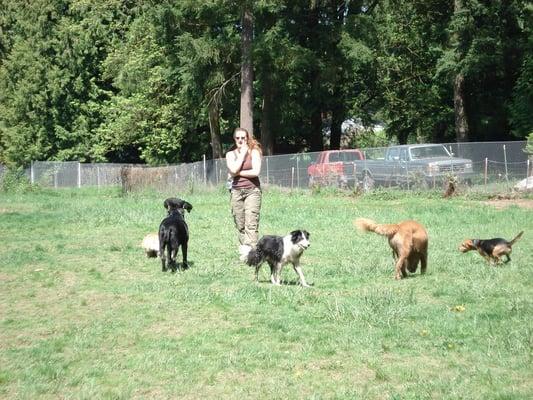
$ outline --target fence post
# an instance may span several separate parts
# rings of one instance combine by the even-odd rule
[[[527,179],[529,178],[530,170],[530,162],[529,157],[527,161],[526,178],[526,188],[527,186]]]
[[[299,156],[297,156],[296,159],[296,171],[297,181],[297,185],[298,189],[300,187],[299,164]]]
[[[506,146],[504,143],[503,148],[504,156],[505,174],[505,178],[508,183],[508,172],[507,159],[506,150]]]
[[[406,161],[406,165],[407,187],[408,192],[410,189],[410,178],[408,164]]]
[[[484,182],[485,186],[487,186],[487,182],[488,168],[488,159],[486,156],[485,160],[484,171]]]
[[[266,160],[266,179],[268,185],[269,183],[269,158],[267,155]]]
[[[203,158],[203,174],[204,186],[208,185],[207,184],[207,179],[206,162],[206,156],[204,153]]]
[[[97,187],[100,188],[100,169],[98,163],[97,166]]]
[[[291,190],[293,189],[294,183],[294,167],[291,167]]]
[[[79,161],[77,164],[78,169],[77,172],[78,174],[77,178],[77,182],[78,188],[81,188],[81,164]]]
[[[30,167],[30,181],[33,186],[34,183],[34,163],[32,159]]]
[[[54,168],[54,189],[57,189],[58,185],[57,178],[57,169]]]

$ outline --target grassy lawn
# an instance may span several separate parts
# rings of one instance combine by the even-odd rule
[[[383,193],[358,197],[325,193],[265,191],[260,234],[285,234],[298,227],[310,230],[312,245],[302,258],[304,272],[312,289],[299,288],[293,268],[284,268],[282,287],[271,286],[266,264],[261,271],[259,285],[253,282],[253,270],[238,261],[236,235],[230,215],[228,194],[224,191],[175,193],[193,204],[194,210],[186,216],[191,234],[189,248],[190,270],[178,273],[162,273],[159,259],[146,259],[139,245],[145,233],[155,231],[164,215],[163,194],[145,193],[123,197],[117,190],[74,189],[0,194],[0,398],[43,399],[219,398],[396,399],[527,399],[533,398],[533,239],[533,209],[511,206],[500,209],[475,200]],[[357,232],[351,221],[362,216],[386,223],[414,217],[426,226],[430,237],[428,274],[397,281],[393,280],[393,262],[386,238]],[[463,238],[513,237],[522,229],[526,233],[515,246],[511,264],[490,268],[477,253],[460,254],[456,248]]]

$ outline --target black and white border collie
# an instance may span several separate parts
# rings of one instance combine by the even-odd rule
[[[305,287],[309,286],[306,282],[303,272],[300,266],[300,258],[303,253],[310,245],[309,239],[310,233],[304,230],[296,230],[285,236],[265,235],[259,241],[255,249],[251,249],[248,253],[241,256],[241,259],[249,265],[255,267],[255,280],[258,281],[258,273],[261,266],[265,261],[269,264],[271,271],[271,282],[276,285],[280,285],[280,278],[282,267],[291,262],[295,271],[299,275],[300,284]]]

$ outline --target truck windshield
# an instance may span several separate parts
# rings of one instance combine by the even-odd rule
[[[344,155],[344,160],[345,162],[349,162],[359,160],[361,159],[360,154],[359,152],[345,152]]]
[[[410,149],[411,155],[411,159],[422,159],[431,158],[446,157],[450,157],[450,155],[444,146],[439,145],[439,146],[414,147]]]
[[[340,152],[331,152],[329,155],[329,161],[330,163],[339,162],[350,162],[361,159],[360,154],[359,152],[353,151],[342,151]]]

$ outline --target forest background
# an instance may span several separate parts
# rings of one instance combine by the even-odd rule
[[[383,135],[359,135],[352,144],[360,147],[382,145],[387,143],[516,140],[533,137],[533,67],[532,4],[526,0],[353,0],[349,1],[329,0],[174,0],[0,0],[0,164],[23,166],[34,160],[78,160],[84,162],[129,162],[156,165],[194,161],[203,156],[220,158],[230,145],[233,129],[241,123],[243,87],[250,96],[250,124],[266,155],[340,147],[342,122],[359,119],[366,127],[378,123],[386,126]],[[247,63],[252,74],[242,74]]]

